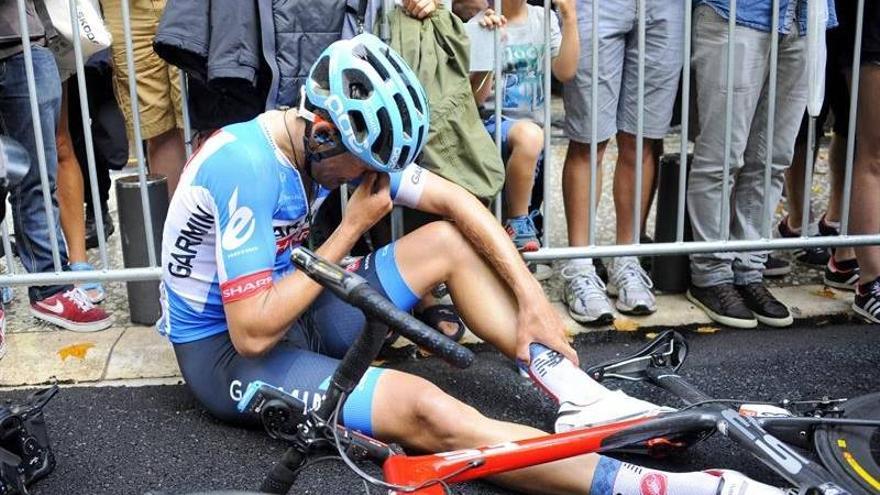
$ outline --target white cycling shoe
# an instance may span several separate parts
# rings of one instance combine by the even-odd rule
[[[655,416],[661,413],[674,412],[675,409],[656,405],[650,402],[632,397],[620,390],[615,390],[596,401],[586,406],[574,404],[569,402],[563,402],[560,406],[555,425],[555,432],[560,433],[576,429],[584,428],[621,421]]]
[[[720,469],[704,471],[707,473],[721,478],[716,495],[784,495],[788,492],[780,488],[771,486],[751,479],[739,472],[731,470],[725,470]]]

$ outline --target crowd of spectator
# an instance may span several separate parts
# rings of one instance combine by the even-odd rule
[[[808,151],[807,0],[780,0],[778,33],[771,33],[771,1],[744,3],[736,12],[731,128],[725,126],[728,98],[729,1],[697,0],[693,11],[692,62],[697,126],[687,184],[687,205],[694,241],[755,240],[784,196],[787,214],[774,229],[779,237],[801,237],[804,225],[822,235],[840,234],[851,90],[858,92],[849,234],[880,234],[880,8],[875,2],[866,2],[858,88],[851,88],[856,15],[854,2],[827,0],[827,56],[824,107],[815,124],[814,150]],[[25,0],[27,25],[21,26],[17,1],[0,4],[0,133],[21,142],[31,156],[32,168],[9,195],[17,256],[30,274],[55,271],[53,238],[58,240],[57,254],[64,270],[93,270],[86,251],[98,245],[97,223],[108,237],[115,229],[108,211],[109,171],[125,167],[134,138],[144,141],[150,172],[165,175],[171,196],[186,160],[181,106],[186,102],[193,113],[195,130],[204,135],[222,125],[253,118],[256,104],[293,105],[299,91],[274,86],[276,79],[295,86],[304,74],[272,74],[287,67],[283,52],[267,67],[246,67],[240,56],[234,70],[211,63],[214,52],[181,42],[188,68],[193,94],[188,103],[181,99],[180,72],[154,44],[163,26],[164,0],[134,0],[129,3],[135,75],[129,73],[120,0],[101,0],[100,7],[113,40],[111,48],[92,57],[84,67],[91,127],[83,130],[76,79],[62,80],[47,41],[46,19],[38,13],[41,0]],[[501,0],[501,17],[482,0],[454,0],[451,10],[464,21],[475,16],[484,29],[502,29],[503,48],[500,123],[496,119],[493,72],[472,72],[471,89],[485,131],[493,137],[499,125],[505,174],[503,184],[503,221],[512,241],[522,253],[540,249],[540,230],[536,223],[542,200],[535,181],[543,175],[544,110],[551,97],[544,93],[545,57],[562,87],[567,151],[561,176],[569,246],[590,246],[590,183],[602,184],[602,167],[591,177],[591,158],[601,165],[610,139],[615,138],[618,151],[613,183],[617,244],[630,244],[643,234],[653,200],[663,138],[669,133],[683,65],[685,12],[682,2],[645,2],[644,53],[639,54],[638,1],[603,0],[593,41],[593,0],[554,0],[551,12],[527,0]],[[720,324],[737,327],[791,325],[792,312],[767,289],[763,277],[788,272],[789,263],[764,251],[703,253],[691,255],[688,299]],[[573,319],[583,323],[610,323],[620,313],[643,316],[657,310],[652,279],[637,257],[623,256],[613,259],[604,278],[600,260],[576,258],[562,263],[563,299]],[[855,292],[854,310],[864,318],[880,324],[880,245],[851,248],[802,248],[793,254],[794,261],[823,268],[826,285]],[[30,286],[28,294],[32,316],[71,331],[95,331],[110,327],[113,318],[99,305],[107,296],[101,283]],[[802,207],[807,155],[816,157],[827,127],[832,130],[829,148],[830,191],[827,209],[818,216]],[[91,132],[99,198],[91,198],[84,132]],[[413,18],[427,17],[434,0],[406,0],[397,3]],[[769,88],[772,38],[779,41],[775,92]],[[41,168],[43,162],[51,196],[50,218],[43,202]],[[640,55],[644,60],[643,119],[638,112]],[[128,89],[130,77],[136,80],[139,133]],[[0,357],[4,347],[5,318],[0,307]],[[593,74],[592,43],[598,43],[598,74]],[[309,54],[297,53],[297,67],[309,68]],[[591,107],[594,78],[598,79],[598,108]],[[36,88],[28,86],[26,63],[32,64]],[[550,16],[550,41],[544,44],[544,16]],[[33,119],[29,89],[35,90],[37,118]],[[767,135],[769,106],[773,105],[772,139]],[[764,187],[765,165],[770,158],[770,188]],[[241,95],[229,88],[240,88],[244,79],[251,85]],[[449,323],[449,308],[444,307],[440,321]],[[640,211],[634,211],[633,196],[640,195]],[[29,58],[21,40],[29,33]],[[643,187],[636,191],[638,169]],[[200,63],[204,73],[190,69]],[[636,165],[640,145],[642,164]]]

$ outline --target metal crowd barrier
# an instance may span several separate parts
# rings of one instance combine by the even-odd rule
[[[684,242],[686,174],[689,123],[691,33],[693,0],[685,0],[681,122],[681,141],[675,242],[640,245],[643,141],[645,82],[645,0],[638,0],[638,109],[635,188],[639,192],[633,196],[633,243],[628,245],[599,245],[596,240],[597,212],[597,139],[598,117],[594,110],[591,116],[589,215],[589,247],[553,247],[550,241],[554,226],[551,215],[544,214],[543,249],[524,255],[529,260],[546,260],[601,256],[685,254],[707,252],[785,249],[820,246],[848,246],[880,244],[880,233],[869,235],[850,235],[848,230],[852,181],[858,91],[851,91],[849,123],[840,237],[808,237],[809,230],[815,118],[809,118],[807,167],[804,186],[802,237],[772,239],[769,218],[770,204],[763,204],[762,238],[753,240],[729,240],[730,205],[724,201],[720,220],[725,227],[723,239],[709,242]],[[37,152],[37,164],[41,176],[44,207],[46,211],[55,272],[35,273],[16,272],[6,220],[2,224],[2,241],[7,261],[7,273],[0,276],[0,286],[70,283],[89,280],[112,281],[155,280],[162,274],[153,244],[147,242],[148,262],[146,266],[134,268],[110,268],[102,221],[95,222],[99,243],[100,269],[88,272],[63,271],[49,186],[46,157],[43,151],[43,140],[55,137],[42,135],[37,106],[35,77],[24,0],[17,0]],[[121,0],[126,57],[133,119],[134,143],[146,240],[153,238],[151,205],[147,194],[145,162],[141,136],[136,70],[134,63],[128,0]],[[89,191],[93,199],[96,219],[104,218],[98,189],[81,44],[74,36],[76,66],[89,175]],[[732,119],[736,0],[730,0],[726,125],[723,195],[729,197],[730,187],[729,178]],[[545,55],[544,60],[544,209],[555,193],[547,174],[552,165],[551,102],[551,59]],[[495,122],[501,121],[503,81],[503,50],[500,34],[495,30]],[[771,47],[769,115],[767,131],[772,141],[777,71],[778,40],[774,35]],[[858,0],[858,10],[851,87],[858,88],[864,0]],[[591,51],[592,74],[599,74],[598,47],[599,0],[592,0],[592,30],[590,47],[580,46]],[[764,178],[765,198],[770,187],[772,156],[772,147],[768,146]],[[187,106],[183,105],[187,157],[191,154],[191,132]],[[550,54],[550,16],[546,15],[544,25],[545,53]],[[598,108],[598,78],[592,77],[591,108]],[[75,0],[69,0],[72,33],[78,32]],[[773,0],[772,24],[774,32],[779,22],[778,9],[779,0]],[[395,237],[403,232],[398,211],[393,222]],[[181,75],[182,100],[187,99],[187,80]],[[494,138],[500,153],[501,125],[497,125]],[[496,201],[496,215],[501,218],[501,201]],[[551,0],[544,0],[544,7],[548,12],[552,6]],[[500,2],[496,2],[496,13],[503,14]],[[391,1],[383,0],[385,8],[390,8]]]

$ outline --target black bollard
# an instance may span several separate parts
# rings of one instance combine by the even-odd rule
[[[676,238],[680,168],[680,154],[664,154],[660,160],[658,175],[657,209],[654,241],[658,243],[675,242]],[[661,292],[668,293],[682,293],[686,291],[690,283],[689,260],[688,255],[669,255],[660,257],[655,256],[652,265],[652,278],[656,289]],[[687,210],[685,208],[684,241],[692,241],[691,227]],[[692,157],[689,154],[688,161],[688,171]]]
[[[129,268],[149,267],[149,261],[139,179],[138,175],[129,175],[116,180],[116,189],[118,220],[121,236],[124,267]],[[126,282],[131,322],[152,326],[158,319],[161,312],[159,298],[159,280],[130,282]],[[169,200],[167,190],[167,181],[165,176],[150,174],[147,178],[147,192],[152,218],[153,242],[158,263],[161,256],[161,241],[164,222],[167,215]]]

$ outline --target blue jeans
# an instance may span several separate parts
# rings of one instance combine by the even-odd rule
[[[33,273],[54,271],[47,215],[44,206],[34,129],[29,98],[24,55],[20,53],[0,61],[0,131],[21,143],[31,156],[31,168],[20,184],[9,192],[18,251],[21,262],[27,271]],[[61,84],[53,55],[48,49],[33,45],[32,51],[38,106],[49,185],[60,255],[62,264],[67,265],[67,256],[60,225],[56,195],[57,158],[55,136],[58,124],[61,98]],[[69,289],[70,285],[29,287],[29,297],[31,302],[44,299],[61,291]]]

